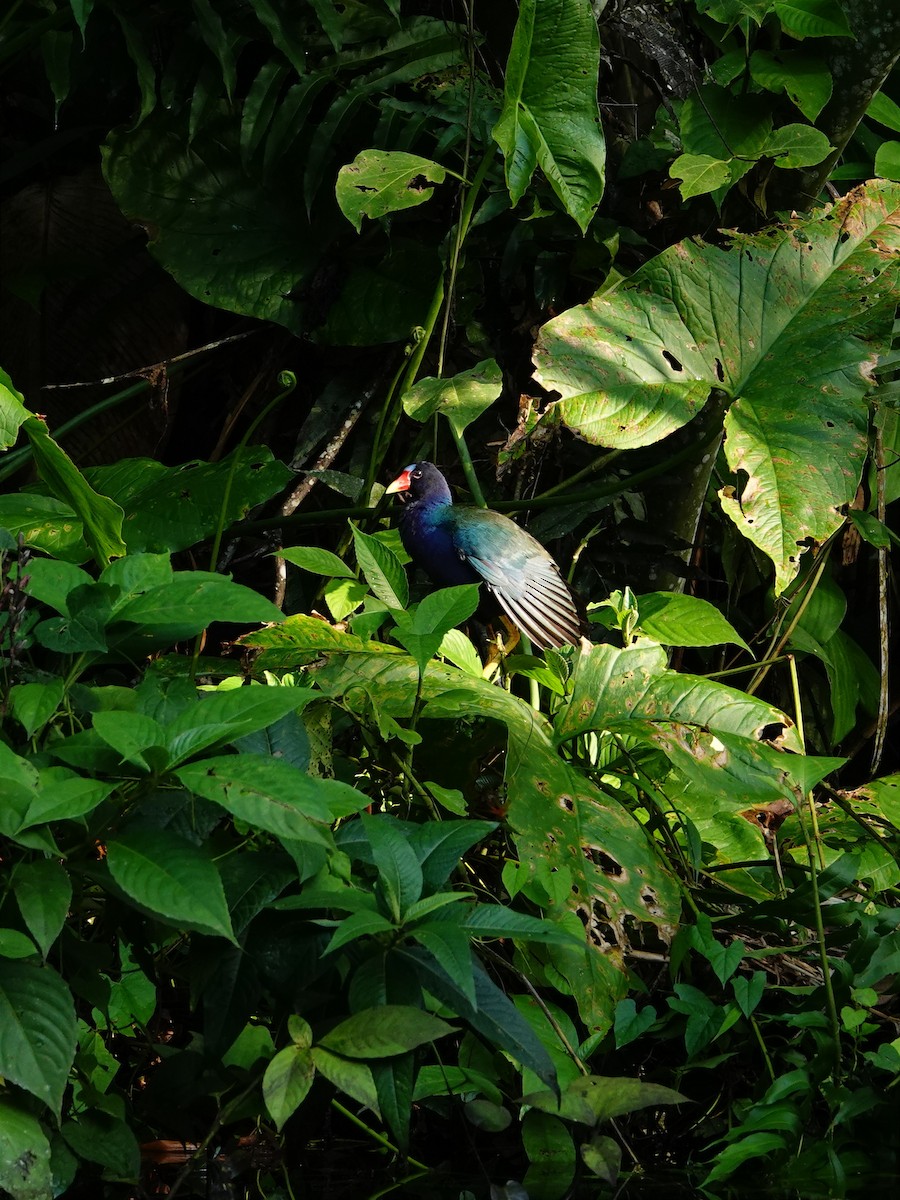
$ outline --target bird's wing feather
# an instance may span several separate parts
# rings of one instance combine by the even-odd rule
[[[487,584],[505,613],[540,648],[577,643],[581,634],[581,621],[571,595],[552,557],[531,535],[503,515],[487,510],[471,508],[453,508],[453,541],[458,551]]]

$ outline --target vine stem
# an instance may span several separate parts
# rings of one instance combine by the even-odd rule
[[[331,1101],[332,1106],[353,1124],[384,1148],[403,1158],[401,1151],[388,1139],[365,1123],[343,1105],[335,1097]],[[414,1158],[409,1157],[404,1160],[420,1171],[427,1173],[432,1169]]]
[[[818,884],[818,876],[812,844],[803,816],[804,804],[801,800],[799,793],[795,793],[794,800],[799,826],[806,850],[810,871],[809,875],[812,893],[814,916],[827,1008],[834,1046],[835,1076],[841,1076],[841,1053],[840,1026],[827,951],[821,901]],[[799,702],[799,683],[794,656],[790,655],[791,677],[795,703],[795,717],[801,744],[805,746],[802,712]],[[821,845],[811,792],[805,799],[810,808],[821,861]]]

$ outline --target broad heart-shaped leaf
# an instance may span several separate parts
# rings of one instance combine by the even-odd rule
[[[777,52],[756,51],[751,55],[750,64],[751,75],[754,81],[772,92],[785,91],[791,100],[809,121],[814,121],[831,97],[833,88],[833,80],[824,59],[803,50],[781,49]]]
[[[839,0],[775,0],[772,7],[781,21],[785,31],[797,37],[853,37],[852,33]]]
[[[409,600],[408,582],[402,565],[393,551],[378,539],[353,526],[352,529],[357,558],[366,581],[378,599],[391,609],[405,609]]]
[[[333,1052],[349,1058],[374,1058],[391,1057],[454,1032],[453,1027],[421,1009],[404,1005],[385,1005],[355,1013],[338,1024],[319,1040],[319,1045]]]
[[[668,670],[663,649],[643,641],[623,650],[603,643],[583,650],[576,661],[569,704],[558,712],[553,728],[557,742],[563,742],[586,732],[615,728],[621,731],[632,720],[675,721],[758,739],[771,728],[771,740],[780,735],[786,747],[799,753],[803,752],[792,721],[783,713],[769,704],[717,682]]]
[[[721,491],[722,506],[743,533],[773,560],[779,593],[796,574],[803,545],[826,539],[844,520],[839,509],[854,496],[865,452],[868,389],[875,354],[887,348],[894,314],[900,261],[898,257],[900,186],[880,181],[855,191],[823,214],[750,237],[735,237],[727,250],[688,242],[672,247],[640,268],[625,284],[557,317],[543,328],[536,351],[538,382],[563,396],[558,406],[565,423],[588,441],[624,449],[650,444],[685,424],[717,387],[733,400],[726,419],[725,453],[738,485]]]
[[[361,151],[351,163],[342,167],[339,171],[335,190],[337,200],[342,212],[359,233],[364,216],[374,219],[392,212],[417,206],[431,198],[435,185],[443,182],[446,173],[443,167],[431,160],[406,152],[370,149]]]
[[[64,679],[58,678],[45,682],[16,684],[9,690],[9,711],[22,725],[28,738],[43,727],[61,704],[65,689]]]
[[[220,462],[210,463],[196,460],[170,467],[149,459],[126,459],[112,466],[89,468],[85,474],[90,483],[119,504],[125,513],[122,535],[131,554],[145,552],[169,554],[189,547],[212,535],[222,518],[226,527],[243,518],[251,509],[277,493],[291,477],[291,471],[264,446],[249,446],[236,449]]]
[[[38,1098],[58,1116],[69,1072],[76,1051],[77,1029],[73,998],[63,979],[48,965],[39,966],[31,962],[0,960],[0,1074]]]
[[[50,1162],[50,1145],[45,1132],[37,1118],[30,1112],[9,1100],[0,1100],[0,1190],[15,1200],[43,1200],[54,1193]]]
[[[798,123],[783,126],[773,131],[767,140],[764,149],[766,156],[773,158],[776,166],[785,169],[804,167],[814,165],[824,160],[832,148],[826,136],[820,131],[809,125]]]
[[[680,181],[679,188],[683,200],[699,195],[713,192],[731,181],[732,173],[728,162],[708,155],[694,154],[681,154],[672,162],[669,172],[671,178]]]
[[[143,829],[121,835],[107,845],[107,861],[110,873],[120,888],[141,906],[168,923],[181,928],[219,936],[235,942],[221,879],[212,859],[206,852],[169,830]]]
[[[599,37],[596,19],[590,5],[579,0],[522,0],[506,68],[503,109],[492,134],[504,153],[507,186],[514,205],[522,198],[536,168],[540,167],[564,208],[585,232],[599,203],[604,187],[605,149],[597,101],[597,82],[599,71]]]
[[[502,373],[494,358],[481,361],[476,366],[447,379],[428,377],[421,380],[402,395],[403,410],[411,417],[422,423],[441,411],[447,418],[456,434],[460,437],[467,427],[497,399],[502,389]]]
[[[174,771],[177,778],[191,791],[219,804],[232,814],[253,827],[271,832],[277,837],[328,845],[329,839],[323,829],[318,828],[311,822],[330,823],[331,812],[326,800],[329,781],[316,779],[281,761],[251,754],[241,754],[201,760]]]
[[[330,237],[323,227],[319,238],[313,238],[301,198],[302,182],[287,163],[264,182],[261,172],[245,173],[241,163],[238,120],[212,112],[192,139],[189,135],[186,111],[166,113],[160,106],[134,130],[120,128],[112,132],[102,150],[105,177],[123,214],[153,231],[148,248],[187,292],[207,304],[278,323],[297,333],[301,327],[300,305],[289,297],[296,284],[308,274]]]
[[[126,546],[122,538],[124,514],[120,506],[108,497],[97,493],[63,450],[50,436],[45,423],[37,417],[31,416],[22,425],[30,440],[36,465],[41,476],[55,496],[69,505],[82,523],[83,535],[97,563],[102,566],[112,559],[126,554]]]

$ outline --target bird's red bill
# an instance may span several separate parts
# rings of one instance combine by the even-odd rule
[[[412,467],[408,467],[402,471],[400,475],[385,489],[385,494],[391,494],[404,492],[409,490]]]

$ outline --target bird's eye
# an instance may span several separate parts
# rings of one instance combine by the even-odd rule
[[[413,472],[411,477],[414,479],[422,479],[422,474],[421,470],[417,470]]]

